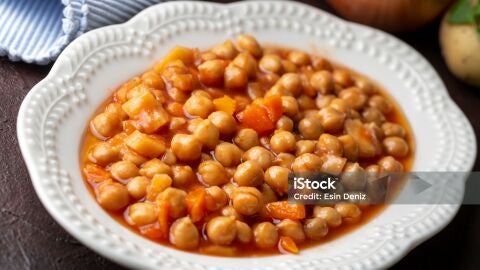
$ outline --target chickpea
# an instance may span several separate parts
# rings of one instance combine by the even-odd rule
[[[384,114],[388,114],[393,109],[392,106],[392,105],[387,99],[380,95],[374,95],[370,97],[368,101],[368,105],[371,107],[376,108],[382,112]]]
[[[202,143],[193,135],[181,134],[177,134],[172,137],[171,143],[171,148],[173,152],[178,159],[182,161],[192,161],[200,158],[202,147]]]
[[[317,142],[313,140],[298,140],[296,144],[296,155],[298,156],[305,153],[313,153]]]
[[[282,60],[283,71],[291,73],[296,72],[297,72],[298,69],[296,65],[292,62],[288,60]]]
[[[352,85],[353,82],[351,77],[348,71],[340,69],[335,69],[333,72],[333,79],[335,83],[340,85],[343,87],[347,87],[351,85]]]
[[[318,108],[316,106],[315,100],[310,97],[306,95],[300,95],[297,99],[298,105],[300,110],[307,110],[314,109]]]
[[[169,165],[173,165],[177,163],[177,160],[175,155],[171,149],[167,149],[164,154],[162,158],[162,160],[165,164]]]
[[[128,205],[129,201],[129,194],[126,187],[119,183],[112,182],[104,182],[100,184],[96,190],[96,198],[98,202],[104,209],[109,210],[116,211],[121,209]]]
[[[225,69],[226,68],[226,64],[224,60],[214,59],[216,60],[212,60],[206,61],[198,66],[199,76],[200,81],[205,85],[210,86],[221,86],[223,82]]]
[[[293,94],[287,90],[284,86],[279,84],[275,84],[265,93],[264,97],[279,96],[293,96]]]
[[[181,91],[180,89],[173,87],[168,89],[167,88],[167,92],[168,96],[176,102],[180,103],[184,103],[189,97],[189,93],[187,92]]]
[[[283,96],[281,97],[282,103],[282,107],[283,113],[290,117],[295,117],[299,112],[298,104],[295,98],[291,96]]]
[[[250,216],[255,214],[259,212],[262,208],[264,204],[262,194],[257,188],[251,187],[238,187],[233,191],[232,198],[232,205],[235,210],[239,213],[243,215]]]
[[[270,142],[270,146],[273,151],[277,153],[287,152],[291,152],[295,150],[295,145],[296,141],[295,137],[292,132],[284,131],[278,131],[271,137]]]
[[[314,240],[319,240],[326,236],[328,233],[328,227],[326,222],[323,218],[316,217],[309,219],[305,220],[304,225],[304,231],[307,237]]]
[[[205,189],[206,191],[206,203],[205,203],[207,210],[212,211],[216,211],[227,205],[229,199],[226,192],[221,188],[217,186],[213,186]]]
[[[310,153],[306,153],[301,155],[296,158],[292,165],[292,170],[295,172],[319,172],[321,168],[323,162],[321,158],[318,156]]]
[[[166,164],[158,159],[154,158],[143,164],[142,168],[139,171],[140,175],[147,176],[145,177],[151,178],[156,174],[165,174],[172,175],[172,171],[169,165]]]
[[[344,168],[344,172],[342,175],[341,184],[342,182],[343,186],[349,190],[357,190],[357,191],[361,190],[365,187],[367,180],[366,173],[364,169],[357,163],[347,163]]]
[[[404,138],[406,134],[406,132],[404,128],[401,125],[389,122],[385,122],[387,123],[383,123],[381,127],[385,136],[389,137],[390,136],[395,136]]]
[[[144,157],[140,155],[134,151],[128,148],[129,147],[124,147],[121,151],[121,153],[123,161],[126,161],[134,163],[137,166],[139,166],[147,162],[149,160]]]
[[[220,58],[229,60],[234,58],[237,54],[238,53],[233,44],[230,40],[228,40],[223,43],[218,45],[217,45],[210,50],[214,53],[214,54]]]
[[[346,116],[346,114],[338,111],[335,109],[331,107],[327,107],[322,109],[319,111],[319,119],[321,124],[326,132],[329,132],[334,133],[339,131],[342,130],[343,126]]]
[[[284,73],[280,78],[278,82],[278,84],[282,85],[284,89],[285,89],[291,93],[295,96],[301,95],[300,94],[302,90],[302,85],[300,77],[297,73]]]
[[[205,119],[197,125],[195,130],[193,134],[197,140],[201,142],[206,149],[214,149],[217,144],[218,144],[220,135],[219,131],[215,125],[209,120]]]
[[[234,133],[236,129],[236,121],[233,116],[223,111],[214,111],[216,112],[212,112],[208,117],[208,120],[217,128],[220,134],[225,135],[230,135]]]
[[[242,151],[235,145],[230,143],[222,142],[222,143],[218,144],[215,149],[215,159],[220,162],[223,166],[228,167],[234,166],[240,163],[242,154]]]
[[[113,136],[117,133],[121,131],[122,128],[120,119],[119,119],[117,114],[109,113],[103,112],[105,113],[101,113],[94,117],[90,124],[90,128],[93,134],[98,138],[102,140]]]
[[[238,165],[238,166],[232,179],[240,186],[257,186],[261,185],[264,179],[264,174],[261,166],[256,162],[252,160],[248,160]]]
[[[334,84],[332,75],[329,71],[323,70],[314,73],[310,78],[310,83],[311,85],[315,90],[323,95],[326,95],[332,93],[334,89]]]
[[[299,221],[287,219],[285,219],[276,225],[279,235],[284,236],[286,236],[292,238],[296,243],[300,243],[304,241],[306,237],[303,228],[302,224]]]
[[[172,166],[172,185],[176,187],[182,187],[187,186],[191,183],[192,183],[196,180],[196,176],[191,167],[187,165],[185,166],[179,165],[176,165]]]
[[[112,175],[115,179],[120,181],[129,179],[130,178],[137,176],[139,173],[139,171],[137,167],[133,162],[127,161],[119,161],[111,165],[110,171]]]
[[[275,192],[268,184],[265,183],[261,185],[260,191],[261,191],[264,204],[270,203],[273,202],[278,201],[278,198]],[[264,208],[262,208],[262,211],[266,209]]]
[[[362,92],[363,93],[369,96],[374,94],[377,92],[373,84],[367,80],[363,78],[356,78],[355,81],[355,86],[359,88]]]
[[[221,215],[224,216],[232,217],[236,219],[241,221],[243,220],[243,216],[236,210],[235,209],[233,206],[229,205],[224,207],[220,210]]]
[[[236,45],[237,45],[238,50],[242,52],[247,52],[251,54],[253,56],[257,58],[261,57],[262,53],[262,49],[255,38],[249,35],[244,34],[239,36],[238,36]]]
[[[249,82],[247,88],[247,93],[248,97],[252,100],[255,100],[261,98],[265,95],[265,92],[259,82]]]
[[[272,54],[266,54],[260,59],[259,64],[260,69],[265,72],[277,73],[277,74],[281,72],[282,70],[282,66],[281,59],[278,55]]]
[[[282,116],[278,121],[277,119],[276,128],[276,129],[281,130],[288,131],[292,131],[294,126],[294,124],[293,120],[286,116]]]
[[[384,139],[382,143],[384,149],[387,154],[392,156],[395,157],[404,157],[408,154],[409,150],[408,144],[407,143],[403,138],[394,136],[392,137],[388,137]]]
[[[327,154],[323,156],[323,161],[322,166],[320,170],[323,172],[335,175],[339,175],[344,167],[346,163],[347,159],[342,157],[330,154]]]
[[[342,113],[349,114],[350,112],[350,108],[346,101],[343,99],[338,98],[334,98],[330,103],[328,106]]]
[[[206,160],[208,161],[204,161],[199,165],[198,169],[198,173],[200,174],[202,182],[207,185],[210,186],[216,186],[224,184],[228,182],[227,172],[226,171],[222,164],[217,161],[211,160]]]
[[[91,150],[88,156],[89,160],[99,165],[104,166],[105,166],[113,162],[118,161],[120,157],[119,154],[119,150],[115,147],[109,144],[110,143],[101,142],[96,144],[95,144]]]
[[[339,203],[335,205],[335,210],[348,222],[356,221],[360,218],[361,214],[361,210],[360,209],[357,205],[350,203]]]
[[[333,69],[332,65],[329,61],[324,58],[320,57],[316,57],[313,61],[313,63],[312,64],[315,70],[323,70],[332,71]]]
[[[156,221],[158,216],[156,206],[150,203],[138,202],[139,203],[132,204],[128,209],[128,215],[129,219],[132,224],[137,226],[141,226],[153,223]]]
[[[336,99],[337,98],[333,95],[317,95],[315,102],[317,107],[320,109],[322,109],[326,107],[330,104],[332,100]]]
[[[208,222],[206,227],[206,231],[209,241],[215,244],[220,245],[228,245],[232,243],[236,236],[236,223],[234,217],[223,216],[215,217]]]
[[[256,224],[253,229],[254,240],[257,247],[264,249],[272,248],[276,246],[279,237],[277,229],[272,223],[268,222],[261,222],[263,223]]]
[[[210,113],[214,110],[214,106],[212,100],[209,98],[202,95],[192,95],[185,103],[183,107],[186,114],[194,116],[198,116],[202,118],[207,118]]]
[[[276,165],[286,168],[291,168],[291,166],[293,163],[296,157],[293,155],[289,153],[281,153],[279,154],[278,154],[273,164]]]
[[[185,217],[178,219],[171,225],[170,230],[169,237],[169,241],[178,248],[183,249],[193,249],[197,247],[199,243],[200,239],[200,235],[197,228],[194,224],[189,217]]]
[[[339,92],[338,97],[346,101],[347,105],[351,108],[357,110],[363,107],[365,104],[367,100],[367,96],[366,95],[362,93],[360,89],[356,87],[349,87]]]
[[[392,173],[398,172],[402,172],[403,170],[403,165],[393,157],[391,156],[387,156],[385,157],[384,157],[377,162],[382,168],[385,172],[394,172]]]
[[[358,145],[351,135],[343,135],[338,137],[343,149],[343,156],[347,158],[348,160],[352,161],[356,161],[358,158]]]
[[[316,147],[316,153],[325,154],[330,154],[340,156],[344,155],[343,154],[343,148],[342,144],[339,139],[335,136],[325,133],[323,134],[322,134],[318,140]]]
[[[232,62],[233,64],[234,65],[244,70],[247,74],[249,78],[253,78],[256,76],[257,70],[257,63],[254,57],[248,53],[239,53]]]
[[[260,165],[261,169],[265,170],[266,169],[271,165],[274,159],[274,156],[270,151],[263,147],[259,146],[255,146],[246,151],[243,155],[243,160],[247,161],[251,160],[255,162],[256,164]]]
[[[302,66],[310,64],[310,58],[308,54],[304,52],[300,51],[291,51],[288,55],[288,60],[292,62],[296,65],[298,66]]]
[[[304,118],[299,122],[298,127],[298,129],[304,139],[311,140],[317,140],[323,132],[323,128],[319,122],[315,119],[311,118]]]
[[[229,89],[242,89],[246,87],[248,82],[248,76],[247,72],[243,69],[234,65],[230,65],[225,69],[224,78],[224,83],[226,88]]]
[[[316,217],[320,218],[326,221],[327,225],[332,228],[340,226],[342,222],[342,217],[334,208],[330,207],[315,206],[313,212],[313,216]]]
[[[385,118],[381,111],[377,109],[372,107],[367,107],[369,108],[364,109],[362,113],[362,118],[364,122],[369,123],[373,122],[374,123],[378,126],[381,126],[384,121],[385,123]]]
[[[250,229],[249,225],[243,222],[237,220],[235,221],[236,229],[236,234],[237,232],[236,239],[237,241],[244,244],[250,243],[253,237],[253,233],[251,227]]]
[[[288,192],[288,175],[291,171],[288,169],[283,167],[277,166],[273,166],[269,168],[268,168],[266,172],[265,173],[265,182],[280,195],[285,194]]]
[[[156,199],[158,200],[156,201],[163,201],[168,202],[169,208],[169,216],[176,219],[181,217],[184,216],[186,208],[185,202],[186,192],[180,189],[171,187],[167,187],[164,191],[160,193]]]
[[[149,185],[150,181],[149,179],[143,176],[137,176],[132,179],[127,183],[126,187],[129,194],[132,198],[137,199],[137,200],[142,198],[145,197],[147,188],[148,184]]]

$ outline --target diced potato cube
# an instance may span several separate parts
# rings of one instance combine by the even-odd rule
[[[157,174],[155,175],[154,175],[150,184],[147,188],[147,200],[151,201],[155,201],[157,196],[163,191],[172,185],[172,179],[169,175],[165,174]]]
[[[115,94],[115,98],[121,103],[124,103],[127,99],[127,93],[128,91],[141,83],[141,79],[138,77],[136,77],[131,80],[125,83],[119,88]]]
[[[324,156],[324,161],[321,167],[321,171],[330,174],[335,175],[339,175],[342,171],[344,166],[345,166],[347,160],[348,159],[329,154],[328,154]]]
[[[136,130],[131,134],[127,137],[125,141],[126,145],[138,153],[144,156],[148,157],[153,158],[157,157],[165,152],[165,145],[163,141],[154,138],[146,134],[141,133],[140,131]]]
[[[167,64],[175,60],[179,60],[183,62],[185,65],[189,65],[193,64],[194,60],[194,53],[191,49],[179,46],[177,46],[171,50],[154,68],[155,71],[159,73],[162,71]]]
[[[148,92],[150,92],[150,88],[142,84],[141,84],[127,91],[126,97],[128,101],[129,100],[136,97],[140,96]]]
[[[122,105],[122,109],[127,113],[130,118],[134,118],[136,116],[141,112],[145,110],[152,109],[157,105],[157,102],[154,95],[149,91],[148,91],[133,98],[129,100]]]
[[[172,176],[172,170],[169,165],[168,165],[162,161],[156,158],[154,158],[145,163],[139,171],[140,174],[149,178],[153,178],[154,175],[159,174],[167,174],[171,176]]]
[[[169,122],[170,118],[169,114],[159,105],[154,110],[144,111],[137,116],[136,121],[137,124],[136,127],[146,133],[153,133],[160,128],[164,126]]]
[[[216,110],[219,111],[223,111],[231,115],[235,112],[236,108],[236,100],[235,100],[230,97],[226,95],[222,97],[214,99],[213,102],[214,105]]]

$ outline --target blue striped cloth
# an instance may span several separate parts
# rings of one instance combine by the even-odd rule
[[[54,60],[63,49],[73,40],[80,35],[92,29],[111,24],[124,22],[143,9],[151,5],[161,2],[161,0],[0,0],[0,56],[7,56],[14,61],[24,61],[28,63],[46,64]]]

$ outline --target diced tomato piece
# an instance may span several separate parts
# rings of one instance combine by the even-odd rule
[[[241,120],[243,125],[247,126],[246,127],[254,129],[260,135],[264,135],[274,130],[275,126],[274,122],[270,118],[266,109],[265,108],[255,104],[251,104],[243,112],[242,118]]]
[[[282,115],[283,114],[281,97],[279,96],[273,96],[265,98],[264,99],[262,103],[263,107],[267,110],[270,120],[275,123]]]
[[[197,222],[201,220],[204,216],[206,212],[206,192],[204,188],[198,188],[189,192],[187,195],[185,199],[186,206],[191,219],[193,222]]]

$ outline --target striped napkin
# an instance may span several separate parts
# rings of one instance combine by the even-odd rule
[[[143,9],[151,5],[161,2],[163,0],[0,0],[0,56],[8,56],[10,60],[17,61],[21,60],[29,63],[46,64],[54,60],[63,49],[73,40],[80,35],[88,31],[102,26],[124,22]]]

